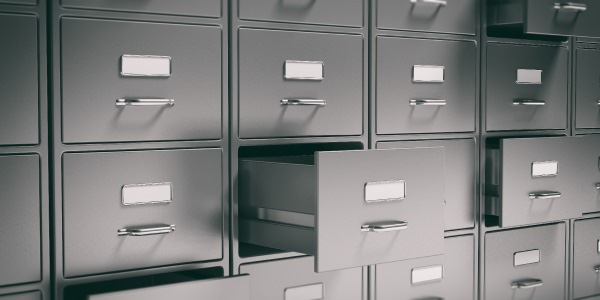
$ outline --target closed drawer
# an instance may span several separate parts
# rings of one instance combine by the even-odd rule
[[[222,202],[221,149],[191,149],[186,150],[142,151],[94,153],[68,153],[63,155],[63,222],[65,275],[69,277],[180,263],[222,259],[222,234],[223,219]]]
[[[362,27],[363,25],[363,14],[364,0],[329,0],[325,1],[307,0],[238,0],[238,11],[240,19],[249,20],[281,22],[292,23],[300,23]]]
[[[195,300],[200,298],[215,300],[249,300],[249,292],[250,280],[249,276],[238,276],[234,277],[201,280],[188,282],[143,288],[94,295],[90,295],[87,299],[92,300],[124,300],[137,299],[156,300],[173,299],[174,296],[179,300]]]
[[[475,218],[476,188],[476,162],[478,158],[477,153],[475,140],[471,139],[458,139],[454,140],[435,140],[388,142],[381,142],[377,143],[377,148],[381,149],[400,148],[444,147],[445,153],[445,196],[444,217],[445,229],[450,230],[474,227]]]
[[[364,40],[362,35],[295,32],[273,30],[241,29],[239,35],[239,136],[243,138],[355,135],[361,135],[363,127],[363,44]]]
[[[501,139],[497,148],[487,149],[486,200],[486,213],[500,217],[500,226],[504,227],[530,224],[581,217],[584,202],[579,177],[582,167],[577,155],[581,142],[578,137],[548,137],[544,138],[527,138]]]
[[[415,299],[473,300],[475,293],[475,265],[475,248],[473,235],[457,237],[445,238],[444,243],[445,252],[443,256],[439,256],[376,265],[375,288],[376,300],[396,300],[401,294],[403,299]]]
[[[450,33],[476,35],[477,19],[477,5],[476,0],[377,0],[377,27],[381,29],[393,29],[415,31]]]
[[[560,47],[495,44],[488,44],[487,71],[486,112],[486,128],[491,131],[512,130],[526,130],[565,129],[567,125],[567,115],[568,91],[567,87],[568,63],[568,49]]]
[[[600,52],[596,49],[576,49],[576,56],[575,93],[576,103],[575,107],[576,111],[576,127],[580,129],[596,128],[600,128]]]
[[[180,15],[199,16],[217,18],[221,17],[222,13],[221,0],[172,0],[167,2],[159,0],[127,1],[99,0],[60,0],[63,7],[70,8],[98,10],[119,11],[142,13],[159,14]]]
[[[561,1],[551,0],[518,0],[514,1],[496,0],[492,0],[488,6],[488,21],[489,25],[502,27],[507,27],[507,30],[517,30],[526,34],[537,34],[550,35],[600,37],[600,30],[597,21],[600,16],[600,2],[593,0]]]
[[[0,110],[0,145],[32,145],[39,143],[39,112],[38,45],[37,41],[38,33],[38,17],[31,15],[0,14],[0,65],[0,102],[3,106]]]
[[[322,273],[315,273],[313,268],[315,260],[311,257],[304,257],[285,260],[240,265],[240,274],[249,274],[251,279],[250,300],[307,300],[320,299],[343,300],[363,300],[363,275],[362,267]]]
[[[27,292],[29,293],[14,294],[10,295],[6,295],[0,296],[0,299],[5,300],[42,300],[42,294],[39,292]]]
[[[552,225],[489,233],[485,234],[485,300],[504,300],[508,299],[523,300],[555,300],[566,299],[565,291],[566,257],[565,251],[566,247],[565,224]]]
[[[260,158],[240,160],[240,241],[268,247],[304,253],[315,256],[315,271],[320,272],[442,254],[444,225],[443,221],[444,177],[444,153],[442,148],[408,149],[316,152],[314,156]],[[352,251],[340,251],[341,245]]]
[[[574,221],[574,268],[573,266],[574,274],[574,298],[581,298],[600,294],[600,287],[598,284],[598,274],[600,271],[600,234],[597,229],[600,228],[600,219],[591,219],[587,220]]]
[[[0,232],[0,270],[0,286],[37,281],[41,280],[41,248],[40,215],[40,159],[38,155],[29,155],[7,156],[2,155],[0,159],[0,228],[3,228]]]
[[[219,27],[206,26],[67,18],[61,20],[62,36],[62,134],[64,143],[116,142],[217,139],[222,138],[221,125],[222,106],[221,97],[221,43],[222,33]]]
[[[384,134],[429,133],[434,132],[471,132],[475,131],[476,91],[476,56],[477,48],[475,42],[414,39],[391,37],[377,37],[377,67],[376,92],[377,134]]]
[[[578,154],[577,158],[580,162],[582,167],[580,174],[579,181],[583,186],[583,212],[585,213],[600,212],[600,135],[590,135],[581,137],[582,141],[581,151]]]

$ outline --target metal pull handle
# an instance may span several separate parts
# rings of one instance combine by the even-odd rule
[[[154,226],[145,227],[127,228],[119,229],[117,232],[118,236],[145,236],[163,234],[167,234],[175,231],[175,225],[166,225],[158,227]]]
[[[415,4],[419,3],[432,4],[443,6],[446,6],[447,4],[447,0],[410,0],[411,3]]]
[[[543,106],[547,103],[545,101],[541,100],[533,100],[523,99],[513,100],[513,105],[518,106]]]
[[[378,233],[385,232],[398,231],[407,229],[408,225],[408,223],[404,221],[393,221],[395,222],[377,224],[369,225],[365,225],[361,226],[361,231],[364,232],[373,232]]]
[[[174,99],[165,99],[153,98],[150,98],[146,99],[117,99],[116,102],[116,106],[170,106],[168,107],[176,105],[175,104]]]
[[[281,105],[300,106],[325,106],[326,104],[326,100],[316,99],[282,99],[281,101]]]
[[[543,285],[543,281],[540,279],[529,279],[531,280],[526,280],[512,283],[511,287],[514,289],[529,289],[533,288],[540,287]]]
[[[597,105],[600,106],[600,100],[597,100]]]
[[[600,190],[600,183],[597,183],[596,185],[596,189],[599,190]]]
[[[413,99],[409,101],[410,106],[446,106],[447,102],[446,100],[423,99],[422,99]]]
[[[584,12],[588,9],[586,4],[569,2],[556,2],[554,5],[554,9],[559,10],[567,10],[579,12]]]
[[[596,266],[595,269],[595,271],[596,273],[600,273],[600,266]]]
[[[530,193],[529,196],[530,199],[542,199],[540,200],[549,199],[556,199],[561,197],[561,193],[559,192],[542,192],[540,193]]]

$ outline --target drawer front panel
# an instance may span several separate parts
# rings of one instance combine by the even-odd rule
[[[600,17],[600,2],[593,0],[582,0],[572,1],[577,5],[568,5],[562,8],[556,6],[557,3],[571,4],[567,1],[542,0],[522,0],[526,2],[525,13],[526,22],[525,29],[527,33],[538,34],[561,35],[569,35],[593,37],[600,37],[600,29],[598,26],[598,20]],[[580,10],[585,8],[585,11]]]
[[[494,300],[516,299],[521,300],[527,299],[532,300],[565,299],[565,284],[566,236],[565,225],[561,224],[551,225],[506,231],[487,233],[485,237],[485,299]],[[515,254],[539,249],[539,262],[515,266]]]
[[[576,113],[576,127],[580,129],[596,128],[600,128],[600,51],[589,49],[577,49],[577,56],[575,80],[576,98],[576,103],[575,107]]]
[[[68,277],[171,264],[218,259],[222,257],[222,214],[221,149],[194,149],[187,150],[143,151],[96,153],[68,153],[63,156],[64,184],[63,206],[64,214],[63,226],[64,236],[65,273]],[[143,187],[152,187],[157,184],[170,185],[171,196],[161,202],[146,202]],[[133,186],[143,191],[128,191],[134,194],[127,195],[125,190]],[[138,205],[125,205],[126,202],[134,202]]]
[[[578,157],[582,166],[582,169],[580,173],[579,182],[583,184],[583,212],[585,213],[600,212],[600,135],[590,135],[581,137],[582,140],[581,153]]]
[[[377,0],[377,27],[383,29],[397,29],[401,30],[452,33],[460,34],[475,35],[477,26],[477,5],[475,0],[448,0],[446,5],[435,4],[424,1],[396,0]]]
[[[501,209],[501,226],[505,227],[581,217],[583,202],[581,190],[581,184],[578,180],[582,165],[577,161],[577,153],[580,142],[578,138],[568,137],[556,137],[554,138],[538,138],[506,139],[501,141],[502,163],[500,196],[502,200]],[[546,171],[556,172],[556,176],[549,176],[535,177],[536,166],[546,163],[559,169]],[[544,194],[560,193],[553,196],[544,196]]]
[[[307,0],[238,0],[238,11],[240,19],[250,20],[316,24],[358,27],[363,27],[363,14],[364,0],[329,0],[325,1]]]
[[[37,281],[41,280],[41,243],[40,220],[40,159],[38,155],[21,155],[17,156],[0,156],[0,229],[0,242],[0,286]]]
[[[357,35],[276,31],[278,30],[240,29],[239,35],[239,134],[241,138],[287,137],[310,136],[362,135],[363,97],[363,36]],[[302,64],[312,72],[300,72],[300,77],[296,71],[294,78],[286,79],[294,72],[286,67],[286,61],[314,62]],[[310,77],[303,80],[302,73]],[[290,100],[284,104],[281,100]],[[295,103],[307,105],[291,105]]]
[[[318,196],[316,221],[317,233],[317,261],[316,268],[317,272],[443,254],[443,237],[444,225],[443,221],[444,181],[444,155],[443,148],[420,149],[406,149],[328,152],[317,152],[316,162],[318,166],[317,183]],[[367,186],[390,183],[401,184],[404,198],[390,193],[382,193],[379,201],[366,201]],[[340,245],[353,250],[340,252]],[[393,191],[398,192],[397,186]]]
[[[443,256],[438,256],[378,265],[376,267],[375,300],[396,300],[400,294],[405,299],[434,299],[457,300],[473,300],[475,293],[475,277],[474,268],[475,256],[474,236],[464,236],[460,237],[445,238],[444,244],[445,252]],[[419,272],[425,272],[429,270],[434,270],[440,266],[443,270],[442,274],[432,274],[429,281],[417,282],[415,275]]]
[[[377,134],[425,133],[436,132],[471,132],[475,130],[476,90],[476,44],[472,42],[430,40],[389,37],[377,37],[377,79],[376,88]],[[429,72],[437,72],[437,75]]]
[[[222,13],[222,0],[172,0],[167,2],[159,0],[146,0],[140,1],[136,0],[130,1],[96,0],[60,0],[62,5],[67,8],[71,8],[114,11],[120,11],[142,13],[180,15],[199,16],[217,18],[221,17]]]
[[[565,129],[567,125],[567,106],[568,94],[567,86],[568,64],[568,49],[559,47],[489,44],[488,49],[487,68],[486,117],[486,128],[491,131],[522,130]],[[532,77],[538,77],[534,81]]]
[[[386,142],[379,142],[376,147],[381,149],[400,148],[429,147],[438,147],[443,146],[445,151],[445,199],[444,214],[445,230],[450,230],[474,227],[475,218],[476,188],[476,162],[477,158],[476,145],[475,141],[471,139],[465,139],[461,140],[442,140],[420,141]]]
[[[255,300],[303,300],[320,299],[343,300],[363,300],[363,277],[362,268],[355,268],[323,273],[314,273],[314,257],[304,257],[272,262],[266,262],[240,265],[240,274],[249,274],[252,281],[250,292],[250,299]]]
[[[0,297],[1,300],[42,300],[42,294],[39,292],[29,292],[27,293],[17,294],[1,296]]]
[[[600,228],[600,219],[591,219],[589,220],[575,221],[574,226],[574,268],[574,298],[582,298],[588,296],[600,294],[600,286],[598,286],[598,274],[600,271],[600,234],[597,229]]]
[[[0,0],[0,4],[9,4],[26,5],[35,5],[37,4],[37,0]],[[13,29],[14,31],[14,28]]]
[[[38,20],[36,16],[4,14],[0,13],[0,64],[0,102],[3,106],[0,110],[0,145],[29,145],[38,144],[39,140],[39,98],[38,57]]]
[[[222,135],[221,128],[222,105],[221,100],[221,28],[206,26],[62,18],[62,97],[63,141],[69,143],[182,140],[220,139]],[[127,55],[153,56],[140,63]]]

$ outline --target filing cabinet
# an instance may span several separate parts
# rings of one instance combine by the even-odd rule
[[[23,293],[8,295],[0,295],[0,299],[5,300],[42,300],[42,294],[39,292],[25,292],[27,293]]]
[[[475,139],[454,139],[452,140],[431,140],[409,141],[400,141],[378,142],[376,147],[380,149],[403,148],[407,148],[444,147],[445,155],[445,185],[444,216],[445,230],[454,230],[468,228],[472,228],[475,226],[476,184],[477,180],[476,175],[476,166],[477,156]]]
[[[167,2],[158,0],[130,1],[94,0],[59,0],[61,5],[68,8],[114,11],[132,12],[156,14],[176,15],[197,16],[213,18],[221,17],[223,13],[222,0],[204,0],[200,1],[192,0],[174,0]]]
[[[278,249],[294,251],[315,256],[315,271],[320,272],[442,254],[444,250],[443,240],[444,162],[443,148],[409,149],[354,151],[332,151],[316,152],[314,156],[272,157],[240,160],[240,210],[249,210],[240,218],[240,241]],[[354,251],[340,251],[340,244],[345,248]]]
[[[566,231],[564,223],[489,233],[485,234],[485,281],[483,285],[486,300],[524,299],[533,300],[554,300],[565,299],[566,271]]]
[[[242,28],[239,32],[239,71],[239,138],[261,138],[362,135],[363,100],[363,48],[364,38],[356,34],[342,34]]]
[[[234,0],[238,2],[238,10],[239,18],[243,20],[248,20],[276,22],[316,24],[356,27],[362,27],[365,22],[363,15],[363,7],[366,0],[330,0],[326,1],[306,0]]]
[[[62,41],[62,139],[64,143],[82,143],[193,140],[216,140],[222,138],[222,121],[221,76],[222,64],[221,49],[222,29],[216,26],[191,25],[76,18],[70,17],[61,19]]]
[[[365,300],[363,283],[364,281],[362,268],[356,268],[320,273],[315,273],[313,269],[314,262],[312,257],[303,257],[284,260],[245,264],[240,267],[240,274],[248,274],[250,278],[250,300],[277,300],[281,299],[292,300],[324,299],[339,300]]]
[[[17,14],[0,12],[0,39],[2,46],[0,50],[0,98],[2,105],[0,112],[0,146],[7,145],[35,145],[39,143],[39,119],[40,115],[39,108],[39,84],[38,69],[39,65],[38,46],[38,17],[32,14]]]
[[[223,227],[221,149],[182,149],[172,150],[109,152],[67,153],[63,155],[63,195],[64,268],[66,277],[71,277],[173,264],[220,259],[223,255]]]
[[[377,265],[375,279],[375,300],[398,299],[430,299],[463,300],[475,299],[475,270],[474,261],[475,245],[473,236],[446,237],[444,243],[445,252],[443,256],[438,256]]]
[[[576,117],[575,115],[576,128],[581,129],[587,129],[600,128],[600,71],[600,51],[595,48],[585,49],[587,48],[579,48],[576,50],[575,89],[575,103]]]
[[[600,234],[597,232],[600,225],[600,219],[590,219],[586,220],[579,220],[574,222],[574,243],[573,266],[574,273],[573,278],[573,290],[574,298],[584,298],[595,295],[600,295],[600,288],[598,285],[598,279],[600,271]]]
[[[377,134],[437,133],[444,132],[475,132],[476,90],[476,54],[477,48],[474,41],[433,40],[378,36],[377,41],[376,115]]]
[[[478,6],[476,0],[397,0],[376,0],[377,18],[377,28],[383,29],[434,32],[473,35],[477,32],[477,10]]]
[[[567,129],[568,88],[568,50],[562,47],[518,45],[489,43],[487,47],[487,70],[486,79],[487,83],[486,100],[486,131]]]

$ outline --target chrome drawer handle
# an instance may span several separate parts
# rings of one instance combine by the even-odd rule
[[[538,199],[542,200],[549,199],[555,199],[560,198],[562,194],[559,192],[543,192],[541,193],[530,193],[529,196],[530,199]]]
[[[145,236],[163,234],[167,234],[175,231],[175,225],[164,225],[166,226],[154,227],[155,226],[136,228],[124,228],[117,231],[118,236]]]
[[[600,183],[597,183],[596,185],[596,189],[599,190],[600,190]]]
[[[385,232],[398,231],[407,229],[408,225],[408,223],[404,221],[394,221],[396,222],[384,223],[386,224],[369,225],[365,225],[361,226],[361,231],[364,232],[373,232],[378,233]]]
[[[600,100],[597,100],[597,105],[600,106]]]
[[[423,99],[422,99],[411,99],[409,103],[410,106],[446,106],[447,102],[446,100]]]
[[[326,100],[316,99],[282,99],[280,103],[281,105],[298,106],[325,106],[326,104]]]
[[[170,107],[175,105],[175,101],[176,100],[172,99],[147,98],[149,99],[117,99],[116,102],[116,106],[166,106]]]
[[[531,280],[526,280],[512,283],[511,287],[514,289],[528,289],[540,287],[543,285],[543,281],[540,279],[529,279]]]
[[[586,4],[569,2],[556,2],[554,5],[554,9],[559,10],[567,10],[580,12],[584,12],[588,9]]]
[[[447,4],[447,0],[410,0],[411,3],[415,4],[420,3],[433,4],[442,6],[446,6]]]
[[[546,102],[542,100],[533,100],[523,99],[513,100],[513,105],[518,106],[542,106],[546,105]]]

